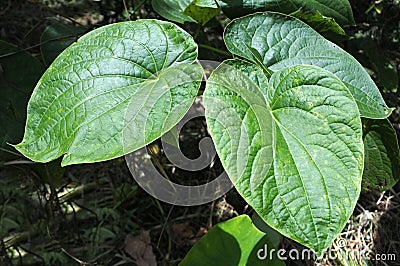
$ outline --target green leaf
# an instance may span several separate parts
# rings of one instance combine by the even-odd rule
[[[5,236],[11,231],[17,231],[20,227],[20,225],[15,221],[7,217],[1,217],[0,222],[0,235],[4,237]]]
[[[334,44],[328,41],[306,24],[295,18],[281,14],[272,12],[267,12],[263,13],[258,13],[234,20],[228,25],[225,31],[224,38],[226,45],[229,51],[234,54],[247,59],[256,63],[252,52],[247,47],[255,48],[262,57],[264,66],[273,71],[277,71],[285,67],[304,64],[319,66],[331,72],[344,82],[357,102],[361,115],[370,118],[385,118],[390,115],[392,110],[387,107],[377,87],[363,67],[349,54]]]
[[[62,165],[101,161],[115,158],[142,146],[161,136],[167,130],[176,124],[189,108],[197,93],[201,82],[202,70],[198,65],[190,65],[197,58],[197,46],[190,35],[172,23],[155,20],[139,20],[131,22],[122,22],[99,28],[85,35],[61,53],[44,74],[36,86],[28,105],[28,114],[24,139],[15,147],[27,157],[35,161],[48,162],[65,154]],[[124,129],[139,121],[141,123],[136,132],[141,135],[133,139],[122,139]],[[129,116],[133,110],[130,103],[137,107],[136,118]],[[176,76],[168,76],[168,71]],[[148,117],[152,123],[146,123]]]
[[[300,9],[295,12],[290,14],[290,15],[303,21],[309,25],[318,32],[322,34],[323,33],[333,33],[339,35],[346,35],[345,31],[342,28],[339,24],[337,24],[335,20],[329,17],[323,16],[318,10],[314,12],[308,11],[302,10],[304,9]]]
[[[363,119],[364,140],[365,158],[365,163],[363,177],[363,190],[377,190],[384,191],[389,189],[397,183],[400,179],[400,162],[399,147],[396,133],[390,121],[386,119],[380,120]]]
[[[187,6],[184,12],[184,14],[188,15],[196,20],[199,24],[204,25],[210,20],[216,16],[220,11],[220,9],[214,0],[194,0]]]
[[[252,216],[252,220],[254,224],[258,229],[266,234],[270,240],[274,247],[278,249],[281,242],[282,242],[283,238],[283,236],[264,222],[264,220],[256,213],[255,212]]]
[[[269,225],[284,235],[316,250],[319,254],[330,245],[344,227],[354,208],[360,192],[363,161],[362,129],[360,117],[356,102],[344,84],[333,74],[319,67],[302,65],[283,68],[272,75],[268,85],[262,69],[238,59],[225,62],[210,75],[204,95],[207,124],[223,166],[238,191],[263,219]]]
[[[285,265],[282,261],[277,258],[276,253],[272,252],[272,261],[269,256],[268,248],[273,249],[275,248],[268,238],[266,234],[258,230],[247,215],[243,215],[216,225],[204,236],[196,243],[179,265],[180,266],[214,266],[227,265],[231,266],[240,265],[256,266],[267,265]],[[265,255],[265,249],[267,250],[266,259],[262,260],[258,258],[257,253],[261,249],[260,255]]]
[[[46,65],[50,65],[53,60],[66,48],[76,40],[78,35],[82,34],[86,29],[80,27],[76,27],[69,24],[62,23],[56,20],[51,20],[51,25],[46,28],[43,33],[41,37],[41,51],[43,59]]]
[[[191,22],[196,22],[196,20],[190,16],[184,13],[187,6],[188,7],[189,6],[192,0],[151,0],[151,6],[152,4],[154,10],[164,18],[173,21],[180,23]]]
[[[196,20],[189,15],[185,13],[185,9],[189,6],[192,0],[152,0],[152,6],[155,11],[160,15],[165,18],[172,21],[180,23],[191,22],[196,22]]]
[[[339,24],[343,26],[351,25],[355,24],[350,3],[346,0],[293,0],[289,1],[285,0],[219,0],[218,2],[224,13],[230,18],[234,18],[260,11],[274,11],[289,14],[295,12],[300,9],[314,13],[319,12],[324,16],[333,18]]]
[[[6,42],[0,41],[0,89],[2,96],[0,100],[0,160],[9,160],[15,158],[15,149],[6,143],[15,143],[22,140],[24,129],[24,125],[26,118],[26,107],[30,96],[37,81],[44,70],[44,66],[35,58],[26,52],[19,52],[16,47]]]
[[[369,68],[373,70],[376,74],[378,82],[384,87],[384,91],[389,92],[397,92],[397,89],[399,78],[397,71],[397,69],[388,58],[387,54],[381,49],[379,47],[378,43],[369,36],[363,36],[362,34],[358,34],[348,42],[348,46],[349,50],[353,52],[356,56],[360,57],[360,61],[364,66]]]
[[[369,60],[372,68],[376,73],[380,83],[384,87],[384,91],[391,92],[397,92],[399,79],[396,66],[392,64],[392,63],[388,58],[384,51],[381,50],[375,42],[366,38],[359,40],[362,42],[361,49],[364,50],[365,54]]]
[[[204,25],[216,15],[220,12],[220,9],[214,0],[152,0],[152,5],[154,10],[163,17],[169,20],[174,21],[179,23],[190,22],[196,22],[202,25]]]

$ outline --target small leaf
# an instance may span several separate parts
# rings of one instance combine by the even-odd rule
[[[363,119],[365,159],[363,178],[363,190],[377,190],[384,191],[389,189],[397,183],[400,179],[400,159],[398,142],[395,130],[389,120],[385,119],[379,120]]]
[[[229,18],[234,18],[260,11],[274,11],[289,14],[301,9],[308,12],[314,13],[319,12],[324,16],[333,18],[339,24],[343,26],[351,25],[355,24],[352,11],[351,6],[348,0],[337,0],[333,1],[329,0],[293,0],[289,1],[285,0],[219,0],[218,2],[224,12]]]
[[[397,89],[399,78],[396,67],[390,61],[384,51],[381,50],[375,40],[368,36],[357,36],[348,42],[349,49],[353,51],[361,60],[365,67],[372,69],[376,74],[378,82],[384,87],[384,91],[389,92],[397,92]]]
[[[372,68],[376,73],[379,81],[384,87],[385,91],[392,92],[397,92],[397,90],[399,79],[396,66],[392,64],[385,53],[385,52],[380,49],[376,43],[371,40],[362,39],[361,41],[363,44],[363,49],[366,55],[370,61]]]
[[[220,9],[214,0],[193,0],[186,8],[184,12],[184,14],[188,15],[195,19],[200,25],[204,25],[210,20],[216,16],[220,11]]]
[[[172,23],[155,20],[139,20],[131,22],[122,22],[102,27],[85,35],[61,53],[48,69],[39,81],[28,104],[28,114],[24,138],[15,148],[34,161],[45,162],[53,160],[65,154],[61,165],[100,161],[116,158],[143,146],[159,137],[176,124],[189,108],[196,95],[201,82],[202,70],[200,66],[190,64],[197,58],[197,46],[190,35]],[[138,121],[141,125],[134,130],[139,134],[132,139],[123,139],[123,131]],[[129,116],[134,109],[138,111],[134,116]]]
[[[6,143],[15,143],[22,140],[24,129],[24,125],[26,118],[26,107],[30,96],[37,81],[45,69],[42,63],[28,53],[21,51],[20,53],[15,46],[0,40],[0,88],[2,95],[0,99],[0,160],[9,160],[15,158],[15,149]]]
[[[357,102],[361,115],[370,118],[385,118],[390,115],[392,110],[387,107],[377,87],[363,67],[349,54],[334,44],[328,41],[306,24],[295,18],[281,14],[272,12],[267,12],[263,13],[258,13],[234,20],[227,27],[224,34],[224,39],[228,50],[234,54],[247,59],[256,63],[254,59],[253,53],[249,52],[248,46],[255,48],[262,57],[263,63],[267,68],[275,72],[285,67],[304,64],[319,66],[331,72],[344,82]]]
[[[220,12],[220,9],[214,0],[152,0],[152,6],[155,11],[166,19],[180,23],[189,22],[196,22],[200,24],[200,25],[204,25],[216,15]]]
[[[185,9],[189,6],[192,1],[193,0],[152,0],[152,6],[155,11],[160,15],[165,18],[172,21],[180,23],[191,22],[196,22],[196,20],[189,15],[185,13]]]
[[[41,51],[43,59],[46,65],[50,65],[55,58],[66,48],[76,40],[78,35],[82,34],[86,29],[80,27],[76,27],[69,24],[66,24],[56,20],[51,20],[51,25],[46,28],[43,33],[41,37]]]
[[[207,124],[223,166],[238,191],[263,219],[266,223],[279,232],[317,251],[320,255],[323,250],[328,247],[343,228],[352,213],[360,192],[363,163],[363,151],[361,121],[356,102],[344,84],[333,74],[321,68],[313,66],[294,66],[281,69],[272,75],[268,85],[262,70],[252,64],[237,59],[228,61],[216,69],[209,78],[204,97]]]
[[[3,237],[8,235],[9,233],[10,232],[18,230],[20,227],[20,225],[15,221],[14,220],[7,217],[2,216],[2,217],[0,220],[0,235],[3,236]]]
[[[318,10],[314,12],[309,11],[305,11],[302,9],[300,9],[295,12],[289,15],[297,18],[303,21],[309,25],[318,32],[322,34],[323,33],[327,32],[332,33],[334,33],[338,35],[346,35],[345,31],[342,28],[339,24],[337,24],[335,20],[329,17],[323,16]]]
[[[278,259],[276,253],[272,252],[271,258],[267,248],[273,249],[275,248],[266,234],[258,230],[253,224],[250,218],[246,215],[243,215],[218,224],[211,228],[208,233],[197,242],[178,266],[190,266],[194,265],[199,266],[241,265],[256,266],[268,265],[272,266],[277,265],[286,265]],[[258,253],[267,258],[263,260],[257,257]]]

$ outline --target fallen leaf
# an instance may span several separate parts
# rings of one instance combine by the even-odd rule
[[[149,231],[142,230],[138,236],[133,236],[130,234],[127,235],[125,239],[125,245],[124,249],[126,253],[130,255],[138,266],[156,266],[156,257],[150,244],[151,240],[149,233]]]
[[[182,246],[189,243],[190,239],[194,237],[195,236],[194,229],[191,227],[189,222],[186,222],[182,223],[172,224],[172,231],[173,239],[177,245],[178,246]]]

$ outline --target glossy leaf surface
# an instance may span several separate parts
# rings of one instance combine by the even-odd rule
[[[189,266],[193,265],[200,266],[241,265],[256,266],[268,265],[273,266],[281,266],[285,265],[282,261],[278,259],[275,252],[271,256],[267,249],[273,249],[275,248],[266,234],[258,230],[247,215],[243,215],[218,224],[211,228],[209,232],[196,243],[186,256],[179,266]],[[260,258],[256,255],[260,255]]]
[[[183,99],[191,102],[196,95],[201,82],[202,68],[189,64],[197,58],[197,46],[190,35],[172,23],[155,20],[140,20],[132,22],[123,22],[102,27],[85,35],[65,50],[52,64],[39,81],[29,102],[24,140],[15,147],[26,156],[35,161],[46,162],[64,155],[62,165],[101,161],[121,156],[130,150],[124,149],[123,144],[127,147],[140,147],[160,136],[170,127],[177,123],[190,107],[183,106],[174,113],[175,121],[166,118],[171,117],[171,112]],[[136,119],[130,121],[137,122],[139,118],[145,127],[148,114],[158,113],[156,123],[168,123],[149,132],[139,131],[140,137],[123,143],[122,134],[124,127],[129,126],[124,119],[130,102],[135,102],[139,108]],[[165,70],[179,66],[181,70],[173,83],[164,82],[164,78],[171,80],[171,76],[165,77]],[[154,91],[157,87],[159,94],[153,100],[154,105],[149,104],[148,98]],[[154,84],[162,84],[162,89]],[[181,83],[182,78],[187,82]],[[154,120],[152,126],[157,125]]]
[[[328,247],[343,228],[351,214],[359,196],[363,164],[363,151],[361,122],[357,105],[345,85],[335,76],[322,68],[311,66],[295,66],[282,69],[274,73],[268,84],[263,71],[254,65],[240,60],[228,61],[214,71],[209,79],[205,94],[206,119],[218,153],[223,165],[236,188],[245,199],[270,226],[285,235],[319,252]]]
[[[312,65],[321,67],[331,72],[344,82],[347,87],[351,92],[357,103],[362,116],[372,118],[385,118],[393,111],[387,107],[377,87],[363,67],[349,54],[336,45],[328,41],[306,24],[292,17],[277,13],[271,12],[259,13],[234,20],[228,25],[225,31],[224,38],[228,50],[234,54],[254,62],[259,63],[255,58],[254,53],[255,51],[261,59],[264,66],[274,72],[286,67],[304,64]]]

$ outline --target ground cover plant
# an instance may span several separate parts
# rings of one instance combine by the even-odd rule
[[[103,244],[126,235],[123,253],[102,263],[155,265],[156,260],[148,233],[142,230],[137,238],[129,234],[137,225],[123,218],[125,210],[132,217],[141,204],[136,197],[137,187],[120,178],[101,179],[74,188],[68,194],[68,187],[62,187],[64,171],[59,166],[94,163],[115,159],[144,147],[156,158],[162,156],[158,139],[172,130],[187,112],[197,96],[202,95],[206,119],[201,121],[202,134],[212,136],[219,160],[213,170],[225,171],[233,184],[240,203],[250,208],[253,221],[257,218],[258,230],[247,216],[240,216],[215,226],[191,249],[180,265],[222,265],[283,265],[282,258],[276,254],[260,259],[260,250],[265,246],[279,248],[283,236],[313,251],[317,256],[325,254],[348,225],[362,191],[388,191],[399,181],[400,164],[398,142],[395,130],[388,119],[395,108],[388,107],[378,87],[371,77],[377,78],[387,94],[395,93],[398,83],[397,71],[389,55],[384,63],[376,63],[376,40],[370,40],[365,52],[366,58],[358,60],[340,46],[344,41],[357,56],[368,33],[348,39],[343,28],[355,25],[349,1],[340,1],[332,5],[331,1],[195,1],[191,2],[156,0],[151,2],[113,2],[121,12],[116,16],[104,16],[107,25],[91,29],[90,25],[76,25],[62,21],[50,21],[41,38],[41,60],[4,42],[1,60],[5,102],[3,155],[6,166],[29,163],[18,159],[18,153],[35,162],[36,172],[44,172],[43,182],[50,185],[43,193],[66,219],[61,222],[54,218],[55,227],[69,220],[67,213],[72,213],[77,226],[83,221],[92,219],[81,202],[72,201],[80,192],[97,191],[96,184],[111,184],[109,200],[114,205],[111,209],[95,200],[95,218],[101,221],[96,229],[78,233],[77,239],[91,238],[96,244],[96,253],[83,253],[94,263],[106,256],[109,246]],[[21,235],[3,239],[3,248],[12,264],[18,256],[23,261],[30,248],[16,246]],[[38,255],[45,264],[73,259],[82,262],[61,246],[62,253]],[[13,232],[19,225],[5,216],[1,223],[5,234]],[[211,52],[216,53],[204,59],[224,61],[213,69],[207,69],[200,61]],[[165,162],[155,163],[167,177],[173,176],[176,170]],[[191,229],[189,224],[182,223],[170,229],[182,237]],[[195,243],[205,230],[187,233]],[[33,80],[22,79],[16,70],[23,68]],[[173,208],[171,207],[161,231],[158,246]],[[364,256],[354,256],[349,260],[361,264]],[[164,217],[164,209],[159,201],[154,200],[156,206]],[[171,244],[162,262],[179,263],[169,261]],[[335,248],[336,262],[346,261],[338,258],[342,251]],[[23,140],[12,147],[22,136],[21,123],[25,124]],[[8,204],[4,204],[4,213],[13,213]],[[15,194],[10,191],[2,195],[5,200]],[[16,88],[24,93],[22,97],[15,97]],[[223,243],[220,248],[212,248],[215,241]],[[141,252],[136,249],[138,241],[144,246]],[[113,8],[107,3],[100,3],[101,7]],[[210,30],[216,31],[211,38],[207,35]],[[370,6],[378,12],[380,6]],[[222,40],[227,50],[221,50]],[[28,109],[19,108],[26,103]]]

